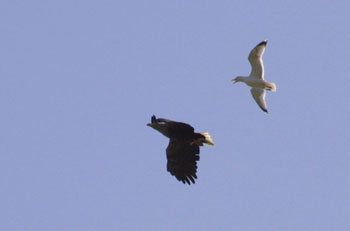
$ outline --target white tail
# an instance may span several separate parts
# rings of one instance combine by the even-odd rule
[[[215,145],[209,133],[208,132],[199,133],[205,137],[205,139],[203,143],[213,146]]]
[[[276,92],[277,88],[275,83],[267,83],[268,89],[274,92]]]

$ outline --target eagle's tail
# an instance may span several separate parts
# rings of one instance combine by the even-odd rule
[[[199,133],[205,137],[205,140],[202,142],[208,145],[214,146],[215,145],[209,133],[207,132],[202,132],[204,133]]]

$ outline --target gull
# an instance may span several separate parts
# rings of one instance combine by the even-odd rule
[[[264,79],[264,67],[263,63],[262,56],[265,50],[268,40],[264,40],[254,47],[250,53],[248,59],[250,63],[252,68],[251,72],[249,76],[238,76],[231,81],[234,83],[239,82],[243,82],[251,87],[251,93],[254,99],[258,105],[264,112],[268,113],[267,107],[265,99],[266,94],[265,90],[276,91],[276,87],[275,83],[266,82]]]

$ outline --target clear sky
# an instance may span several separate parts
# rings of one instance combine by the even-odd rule
[[[75,0],[47,1],[43,0],[21,1],[3,0],[0,4],[0,154],[0,230],[12,231],[113,230],[171,230],[309,231],[350,230],[350,150],[349,117],[350,113],[349,82],[350,1],[295,0],[247,1],[151,1],[103,1]],[[165,150],[169,140],[146,125],[153,115],[189,123],[199,132],[209,131],[217,146],[202,146],[196,185],[187,186],[179,182],[167,172]],[[267,92],[268,114],[263,113],[253,100],[247,87],[241,83],[233,85],[231,81],[236,75],[249,75],[250,69],[247,57],[251,49],[265,38],[269,40],[264,56],[266,80],[277,83],[277,93]]]

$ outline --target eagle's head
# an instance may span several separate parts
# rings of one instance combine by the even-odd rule
[[[148,123],[147,126],[149,126],[158,131],[164,135],[168,137],[168,123],[172,121],[166,119],[160,118],[157,119],[154,114],[151,119],[151,123]]]

